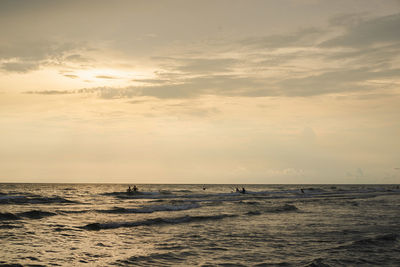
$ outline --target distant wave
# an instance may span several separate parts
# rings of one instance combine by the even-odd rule
[[[220,214],[222,215],[198,216],[188,216],[188,215],[180,217],[166,218],[157,218],[144,220],[140,221],[130,222],[122,222],[100,223],[92,223],[82,227],[84,229],[89,230],[93,230],[114,229],[124,227],[130,227],[147,226],[160,225],[177,224],[194,222],[212,220],[220,220],[229,217],[235,217],[238,215]]]
[[[79,202],[68,200],[66,199],[58,196],[52,197],[32,196],[14,195],[7,195],[5,196],[0,196],[0,204],[40,204],[61,203],[77,203]]]
[[[97,212],[106,213],[112,213],[116,214],[127,213],[150,213],[162,211],[176,211],[187,210],[202,207],[197,203],[190,203],[192,204],[176,205],[156,205],[139,208],[128,209],[126,208],[116,207],[112,209],[108,210],[97,210]]]

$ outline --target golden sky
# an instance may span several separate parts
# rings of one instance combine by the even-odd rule
[[[400,1],[365,0],[193,1],[42,1],[3,0],[0,4],[0,182],[215,183],[400,183]]]

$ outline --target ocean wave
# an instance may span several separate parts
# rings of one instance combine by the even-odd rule
[[[108,210],[97,210],[97,212],[104,213],[124,214],[125,213],[150,213],[164,211],[179,211],[192,209],[202,207],[197,203],[190,203],[192,204],[176,205],[156,205],[139,208],[135,208],[129,209],[128,208],[116,207],[112,209]]]
[[[187,193],[192,193],[192,191],[191,190],[183,189],[181,190],[174,190],[174,192]]]
[[[77,203],[79,202],[68,200],[66,199],[58,196],[52,197],[32,196],[14,195],[7,195],[5,196],[0,196],[0,204],[41,204],[62,203]]]
[[[245,214],[247,215],[261,215],[261,212],[259,211],[250,211]]]
[[[351,246],[358,247],[362,246],[375,245],[381,245],[386,243],[390,243],[396,241],[398,238],[398,234],[390,233],[392,234],[387,234],[375,236],[370,238],[367,238],[359,240],[352,242]]]
[[[286,204],[282,206],[270,207],[267,208],[262,210],[253,210],[249,211],[244,215],[249,215],[251,216],[256,215],[260,215],[263,213],[277,213],[288,212],[297,211],[298,209],[296,206],[288,204]]]
[[[156,192],[138,191],[130,192],[130,193],[122,191],[119,191],[115,192],[106,192],[101,194],[101,195],[112,196],[132,197],[139,196],[144,196],[159,195],[160,193],[161,192]]]
[[[94,210],[88,209],[84,210],[56,210],[57,213],[64,214],[78,214],[87,213],[92,211]]]
[[[17,220],[22,219],[16,215],[12,213],[1,213],[0,211],[0,220]]]
[[[304,266],[306,267],[328,267],[332,266],[328,264],[323,260],[325,259],[320,258],[316,258],[318,259],[315,259],[311,262],[308,264]]]
[[[339,246],[338,248],[341,249],[356,249],[356,250],[364,248],[373,247],[379,247],[387,245],[391,245],[398,240],[399,236],[400,235],[393,233],[389,233],[391,234],[376,235],[378,236],[369,237],[354,241],[353,241],[348,244]]]
[[[82,227],[81,228],[88,230],[95,230],[114,229],[124,227],[130,227],[147,226],[160,225],[177,224],[195,222],[211,220],[220,220],[229,217],[235,217],[238,215],[222,214],[221,215],[199,216],[190,216],[188,215],[179,217],[167,218],[156,218],[139,221],[129,222],[121,222],[99,223],[92,223]]]
[[[259,205],[260,203],[261,202],[253,201],[240,201],[239,204],[254,205]]]
[[[28,211],[15,214],[11,213],[0,213],[0,220],[21,220],[22,218],[37,219],[41,219],[45,217],[54,216],[58,214],[50,212],[38,210],[30,210],[32,211]]]
[[[165,253],[153,253],[148,255],[138,256],[133,256],[129,258],[124,260],[119,260],[112,264],[114,265],[123,266],[131,265],[140,266],[150,266],[155,265],[160,266],[171,265],[183,262],[187,257],[195,255],[195,253],[187,251],[182,251],[178,253],[171,252]]]
[[[0,229],[9,229],[22,228],[22,226],[20,225],[2,224],[0,225]],[[0,266],[2,266],[1,264]]]
[[[23,217],[33,219],[40,219],[45,217],[54,216],[58,214],[50,212],[38,210],[32,210],[30,211],[24,212],[17,214],[21,217]]]
[[[380,188],[368,189],[345,190],[339,189],[326,189],[314,187],[308,187],[303,189],[303,192],[299,189],[282,190],[274,191],[255,191],[247,190],[245,194],[238,192],[229,192],[211,193],[207,192],[195,193],[189,190],[161,190],[152,192],[143,191],[133,192],[128,194],[127,192],[112,192],[102,193],[102,195],[113,196],[120,199],[153,199],[157,200],[174,199],[193,200],[200,201],[199,199],[203,199],[202,201],[206,201],[210,200],[215,201],[232,201],[249,199],[253,198],[264,199],[313,199],[324,197],[325,198],[342,198],[347,196],[351,199],[356,198],[374,197],[378,195],[387,194],[398,194],[399,192],[381,190]]]

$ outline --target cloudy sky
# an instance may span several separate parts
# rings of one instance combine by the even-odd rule
[[[141,183],[400,183],[400,1],[372,0],[186,1],[61,1],[1,0],[0,6],[0,182],[106,182]]]

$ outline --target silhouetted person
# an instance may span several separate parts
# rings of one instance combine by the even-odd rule
[[[138,191],[138,186],[137,188],[135,184],[133,187],[133,191],[136,192]]]
[[[304,190],[302,189],[301,190],[301,191],[304,195]]]
[[[130,186],[129,186],[127,190],[127,192],[128,194],[132,193],[132,190]]]
[[[238,187],[236,187],[236,192],[240,192],[240,191]]]
[[[241,193],[244,194],[246,193],[246,191],[244,187],[242,187],[242,189]]]

